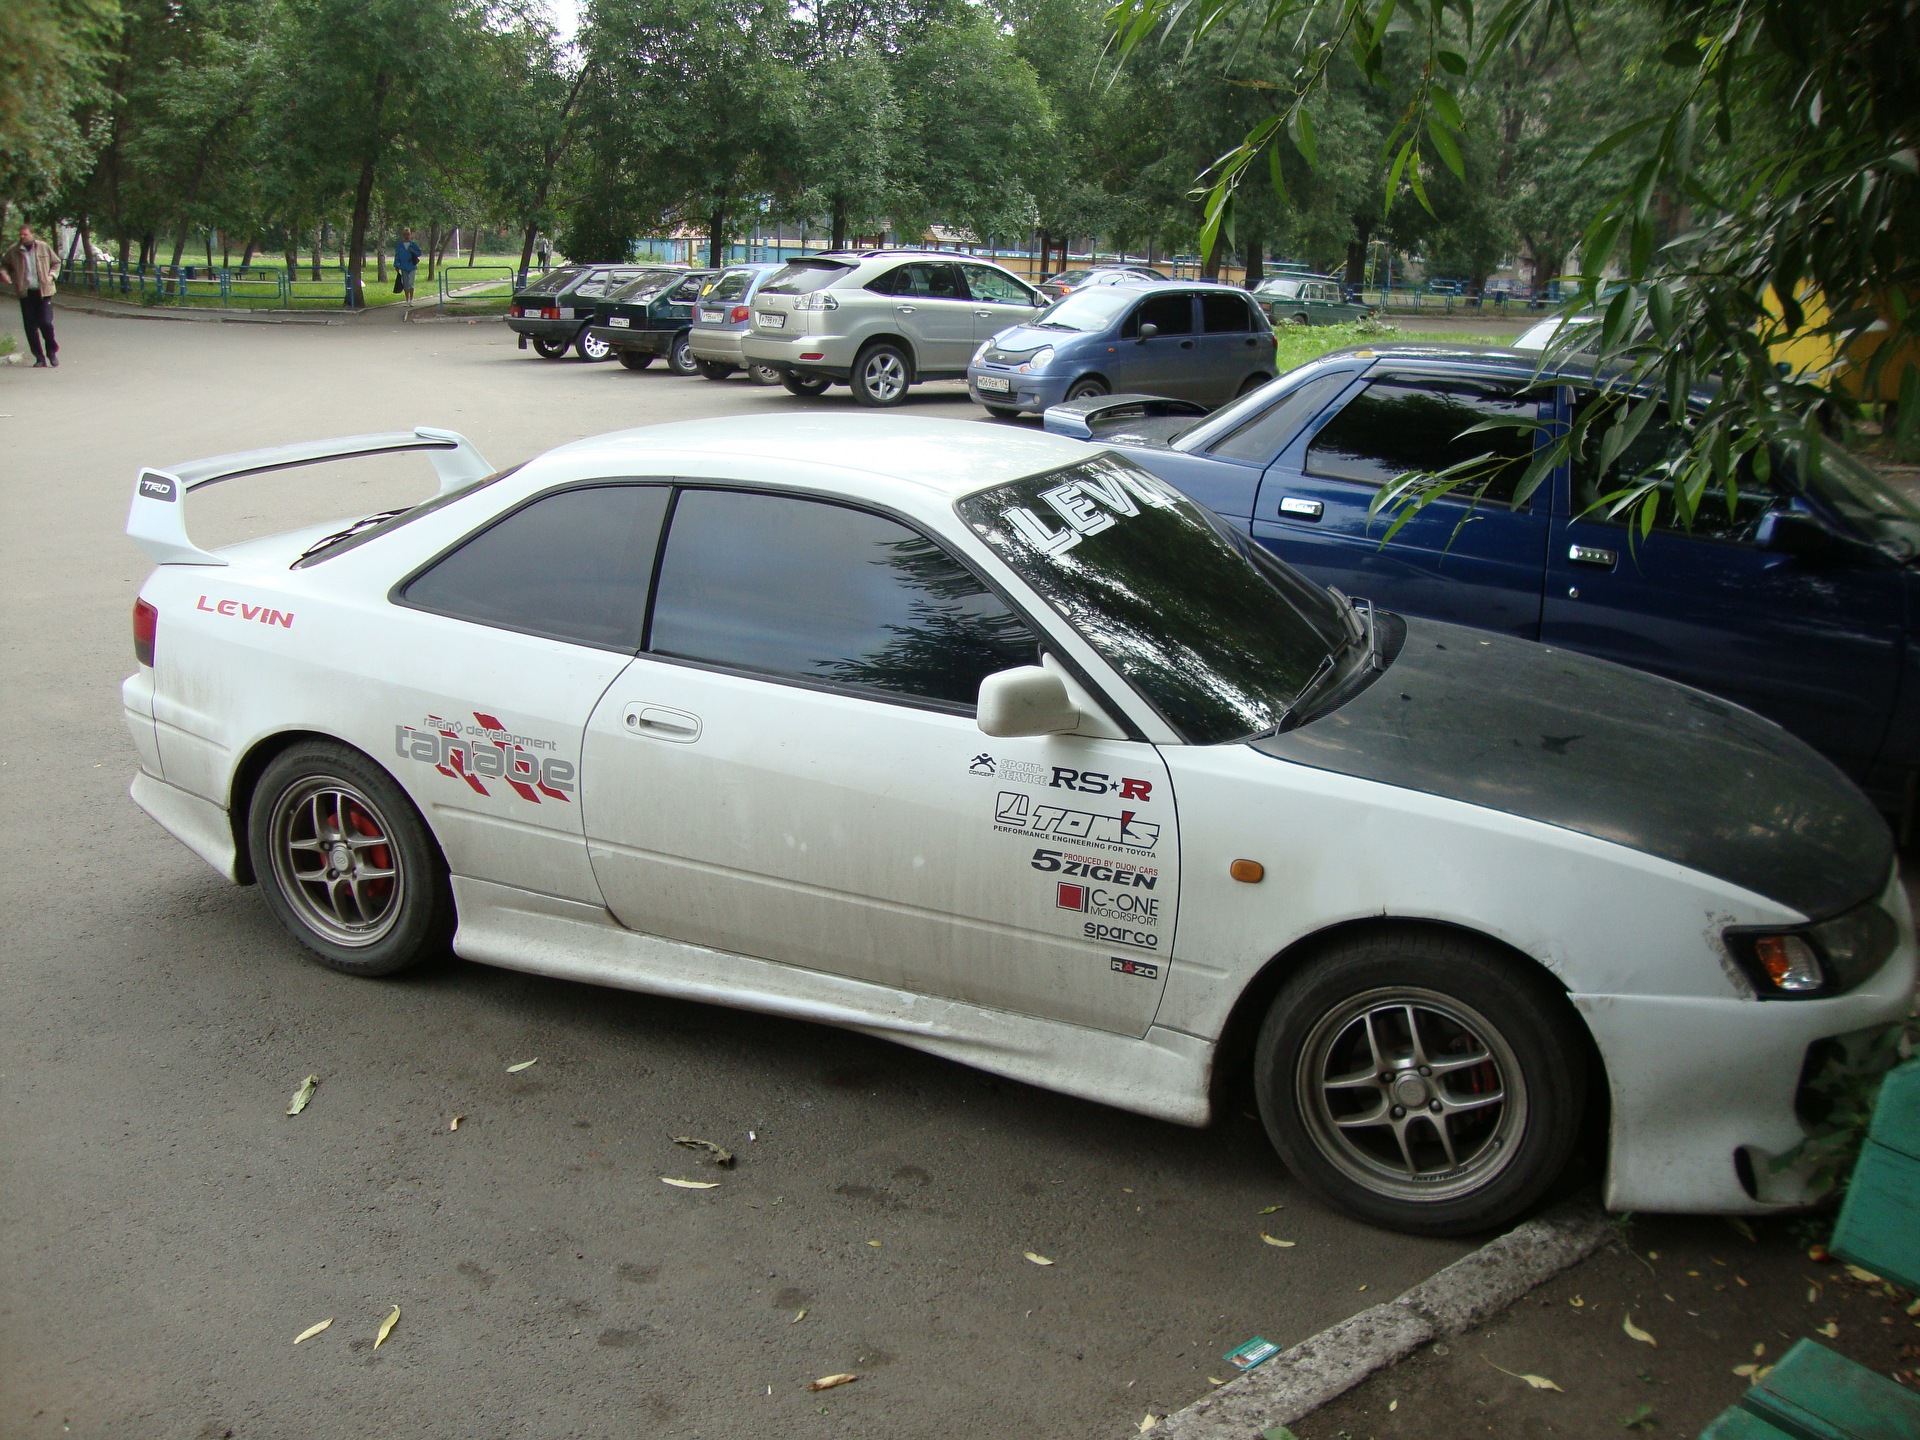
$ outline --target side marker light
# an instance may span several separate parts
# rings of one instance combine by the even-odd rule
[[[1264,866],[1259,862],[1247,859],[1236,859],[1230,863],[1229,872],[1234,880],[1250,884],[1260,882],[1264,876]]]

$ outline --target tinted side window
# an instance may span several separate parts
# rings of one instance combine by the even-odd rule
[[[575,298],[600,298],[606,294],[611,277],[607,272],[598,272],[588,277],[572,290],[571,296]]]
[[[1350,381],[1349,374],[1333,374],[1316,378],[1295,389],[1209,447],[1208,453],[1219,458],[1263,465],[1272,461],[1303,426]]]
[[[753,272],[741,270],[727,272],[721,276],[707,297],[717,302],[738,301],[745,298],[753,277]]]
[[[1589,510],[1605,495],[1620,490],[1651,475],[1658,475],[1661,502],[1654,529],[1694,538],[1752,544],[1759,520],[1776,502],[1770,486],[1758,481],[1743,462],[1733,511],[1729,513],[1724,486],[1710,480],[1696,508],[1692,530],[1682,527],[1671,505],[1675,480],[1668,466],[1685,449],[1685,438],[1662,418],[1651,418],[1602,478],[1598,472],[1598,454],[1609,418],[1590,435],[1585,453],[1573,460],[1573,514],[1588,522],[1626,524],[1632,512],[1610,521],[1605,507]],[[1578,400],[1576,409],[1592,404],[1591,400]]]
[[[1202,293],[1201,301],[1203,332],[1208,333],[1233,333],[1244,332],[1253,328],[1247,305],[1239,295],[1223,293]]]
[[[639,648],[648,586],[669,490],[665,485],[614,484],[561,491],[533,501],[473,537],[408,584],[403,597],[410,605],[465,620],[631,653]]]
[[[1037,661],[1036,638],[975,576],[928,538],[894,521],[849,507],[783,496],[716,490],[684,490],[679,496],[662,565],[649,644],[652,653],[759,672],[972,706],[985,675]]]
[[[1129,333],[1137,334],[1139,326],[1150,323],[1156,325],[1161,335],[1185,335],[1193,333],[1192,299],[1189,294],[1167,294],[1150,297],[1141,303],[1129,323]]]
[[[683,281],[669,296],[670,301],[677,303],[691,303],[699,298],[705,279],[711,277],[699,277],[695,276]]]
[[[966,264],[962,266],[972,298],[986,303],[1023,304],[1031,303],[1031,297],[1024,287],[1011,277],[994,268],[976,264]]]
[[[1533,451],[1535,431],[1524,429],[1497,429],[1462,435],[1471,426],[1485,420],[1537,418],[1539,397],[1518,394],[1519,387],[1469,380],[1407,380],[1389,378],[1372,382],[1318,431],[1306,455],[1307,474],[1378,486],[1409,470],[1436,470],[1489,453],[1502,462],[1487,484],[1486,501],[1508,503]]]

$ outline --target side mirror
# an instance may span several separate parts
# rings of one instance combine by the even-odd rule
[[[1025,666],[989,675],[981,682],[977,708],[977,725],[982,732],[993,737],[1015,737],[1041,735],[1071,731],[1077,727],[1081,717],[1060,677],[1039,666]]]
[[[1158,325],[1148,322],[1141,325],[1138,330],[1137,341],[1142,343],[1155,337],[1160,333]]]
[[[1761,517],[1755,531],[1755,542],[1761,549],[1805,559],[1816,559],[1830,554],[1833,548],[1833,538],[1817,518],[1804,512],[1789,510],[1772,510]]]

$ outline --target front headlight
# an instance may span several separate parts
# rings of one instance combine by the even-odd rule
[[[1725,931],[1726,944],[1762,998],[1816,998],[1845,993],[1871,977],[1885,964],[1898,943],[1898,926],[1891,915],[1871,901],[1820,924],[1779,930],[1738,928]]]
[[[1049,345],[1036,351],[1024,362],[1018,368],[1021,373],[1044,370],[1051,361],[1054,355],[1054,348]]]
[[[980,364],[992,344],[991,338],[978,345],[969,364]]]

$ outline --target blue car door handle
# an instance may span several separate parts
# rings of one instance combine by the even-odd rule
[[[1574,563],[1612,569],[1617,564],[1617,552],[1604,548],[1573,544],[1568,549],[1568,559]]]
[[[1181,341],[1180,348],[1187,349],[1193,348],[1194,342],[1190,339]]]
[[[1281,499],[1279,509],[1282,515],[1317,521],[1322,517],[1324,510],[1323,501],[1289,496]]]

